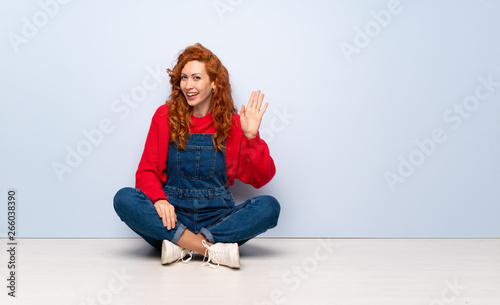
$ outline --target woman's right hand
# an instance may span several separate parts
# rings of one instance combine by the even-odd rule
[[[154,205],[157,212],[159,216],[162,220],[164,226],[169,230],[175,227],[177,219],[174,206],[173,205],[168,202],[170,201],[163,199],[161,199],[156,201]]]

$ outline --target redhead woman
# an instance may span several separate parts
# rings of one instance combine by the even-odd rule
[[[171,95],[166,103],[158,108],[153,117],[137,172],[135,188],[126,187],[118,191],[114,198],[114,208],[120,219],[152,246],[161,250],[161,263],[165,265],[181,260],[187,262],[198,252],[210,266],[224,265],[233,268],[240,268],[239,246],[258,235],[276,226],[281,206],[273,196],[257,196],[235,206],[230,187],[236,178],[259,189],[266,184],[275,176],[275,166],[267,145],[260,137],[259,128],[268,103],[263,104],[264,95],[260,91],[252,92],[247,106],[242,105],[239,116],[234,105],[228,71],[211,51],[198,43],[188,47],[179,54],[175,66],[167,71],[170,77]]]

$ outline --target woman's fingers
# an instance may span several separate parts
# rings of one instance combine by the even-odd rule
[[[162,212],[160,208],[160,204],[158,203],[154,203],[156,204],[154,206],[156,210],[159,217],[162,218],[162,221],[163,219],[162,215],[163,216]]]
[[[177,219],[175,212],[175,208],[169,203],[165,203],[161,202],[163,203],[157,203],[155,204],[155,208],[159,216],[162,220],[162,224],[169,230],[175,227]]]
[[[177,217],[173,206],[171,206],[171,227],[174,228],[175,228],[177,220]]]
[[[258,89],[254,97],[254,102],[253,107],[256,109],[254,110],[258,110],[260,109],[261,99],[261,91],[259,90]]]
[[[243,104],[240,111],[240,116],[244,118],[245,116],[245,107]]]
[[[258,102],[256,106],[256,110],[260,111],[264,97],[264,96],[263,92],[262,94],[260,94],[260,90],[257,92],[259,93],[258,96]]]
[[[262,116],[264,114],[268,106],[268,102],[267,101],[264,105],[264,106],[260,113]]]
[[[172,206],[171,205],[166,208],[165,216],[166,220],[166,224],[167,230],[169,230],[173,228],[175,228],[176,218],[176,216]]]
[[[246,108],[246,110],[251,111],[257,110],[257,112],[260,112],[261,110],[262,105],[264,97],[264,94],[259,90],[255,91],[252,91],[252,93]]]
[[[166,226],[167,230],[170,230],[172,228],[171,225],[171,219],[169,214],[167,210],[164,215],[165,215],[164,217],[166,220]]]
[[[251,109],[255,106],[252,105],[254,105],[255,91],[252,91],[252,93],[247,106],[247,109]]]
[[[165,212],[163,204],[159,204],[159,203],[155,205],[155,207],[160,218],[161,218],[163,226],[167,227],[168,224],[167,219],[166,212]]]
[[[263,95],[261,95],[261,91],[259,90],[258,89],[255,93],[253,101],[252,109],[259,111],[262,101]]]
[[[258,133],[262,119],[263,115],[267,109],[268,105],[267,101],[263,106],[264,94],[260,90],[252,91],[250,99],[246,107],[243,105],[241,109],[240,116],[241,127],[245,135],[249,139],[255,137]]]

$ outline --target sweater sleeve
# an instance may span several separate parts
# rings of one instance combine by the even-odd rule
[[[156,112],[153,117],[149,131],[146,140],[144,149],[136,174],[136,188],[140,189],[147,197],[151,199],[153,203],[160,199],[167,199],[162,184],[163,176],[166,165],[161,161],[166,153],[161,150],[165,149],[163,143],[168,143],[168,139],[164,136],[168,137],[168,129],[165,133],[165,123],[161,121],[165,118],[165,107],[160,107]]]
[[[239,124],[239,116],[237,120],[233,121],[233,128],[237,128],[237,133],[238,142],[237,156],[234,156],[235,159],[230,166],[230,172],[234,171],[235,177],[243,182],[251,185],[256,188],[260,188],[267,184],[274,176],[276,172],[275,165],[266,142],[262,139],[258,133],[256,137],[248,140],[243,133]]]

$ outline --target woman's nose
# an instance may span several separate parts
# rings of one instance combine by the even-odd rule
[[[193,81],[189,78],[187,78],[186,83],[186,89],[192,89]]]

